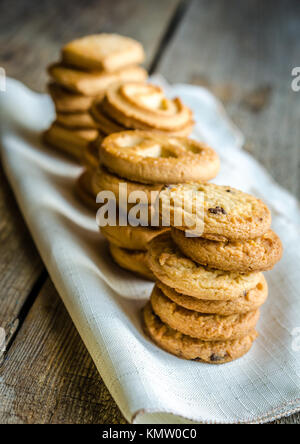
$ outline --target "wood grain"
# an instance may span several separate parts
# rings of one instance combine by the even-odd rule
[[[124,423],[125,421],[105,386],[52,283],[48,280],[43,287],[39,296],[32,307],[17,337],[9,351],[0,372],[0,423],[50,424],[59,423]]]

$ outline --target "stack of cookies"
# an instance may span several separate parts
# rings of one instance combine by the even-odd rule
[[[166,135],[175,136],[186,136],[190,134],[193,128],[194,123],[191,110],[183,104],[179,98],[168,99],[161,88],[153,84],[131,81],[118,85],[114,85],[108,89],[104,97],[95,100],[92,105],[90,112],[102,133],[106,135],[128,129],[154,130]]]
[[[267,283],[261,271],[270,270],[281,257],[282,249],[280,239],[270,228],[271,218],[269,210],[263,202],[250,195],[229,187],[210,184],[189,183],[171,186],[162,190],[160,194],[161,204],[161,211],[169,211],[172,228],[171,232],[165,233],[151,241],[148,253],[148,264],[157,281],[150,299],[143,311],[145,328],[155,343],[168,352],[183,358],[217,364],[229,362],[245,354],[250,348],[257,335],[255,329],[259,316],[259,308],[266,300],[268,293]],[[187,225],[182,217],[182,225],[178,221],[178,215],[184,207],[173,204],[181,201],[185,192],[190,196],[189,216]],[[197,196],[201,193],[203,203],[201,210],[195,211]],[[196,235],[199,226],[202,230]]]
[[[62,48],[62,60],[50,66],[49,71],[52,80],[48,87],[56,109],[56,120],[44,134],[44,140],[50,145],[71,155],[81,162],[83,154],[91,142],[95,140],[99,134],[98,126],[88,111],[95,97],[103,97],[107,89],[113,84],[129,80],[138,82],[143,81],[147,78],[147,72],[141,67],[137,65],[144,61],[144,52],[141,44],[130,38],[114,34],[100,34],[87,36],[71,41]]]
[[[188,136],[192,130],[194,124],[191,110],[182,103],[179,98],[171,99],[167,99],[163,91],[160,87],[148,83],[140,82],[124,82],[123,84],[113,85],[108,89],[103,98],[99,98],[93,101],[90,112],[99,131],[100,137],[106,136],[129,129],[137,129],[150,131],[155,131],[163,135],[176,136]],[[95,173],[95,177],[91,180],[91,174],[93,171],[90,167],[84,172],[77,185],[77,188],[81,189],[81,197],[86,194],[85,202],[95,208],[94,189],[97,195],[98,189],[98,182],[103,183],[103,170],[101,166],[99,169],[94,169]],[[89,151],[93,151],[94,164],[98,164],[98,158],[95,146],[99,145],[99,139],[97,142],[91,144],[85,152],[92,159]],[[89,167],[88,161],[86,158],[83,163]],[[91,181],[95,182],[93,186]]]
[[[101,165],[93,183],[96,194],[102,191],[108,192],[116,199],[119,215],[126,213],[125,222],[117,222],[116,226],[108,225],[102,226],[101,231],[109,240],[111,253],[116,262],[122,267],[149,278],[153,277],[146,263],[146,253],[149,241],[170,227],[160,227],[158,208],[158,196],[165,184],[191,181],[196,179],[199,183],[212,179],[217,175],[219,168],[219,159],[215,151],[206,145],[189,138],[183,137],[169,136],[153,131],[134,130],[116,133],[106,137],[99,146],[99,156]]]

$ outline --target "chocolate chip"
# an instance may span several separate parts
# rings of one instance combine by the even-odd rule
[[[227,189],[226,192],[230,193],[232,191],[229,189]]]
[[[210,361],[215,362],[220,361],[224,359],[225,358],[221,356],[214,353],[210,356]]]
[[[244,295],[245,298],[247,295],[247,291],[245,289],[243,293]]]
[[[222,214],[226,215],[227,214],[224,208],[219,206],[214,207],[216,208],[209,208],[208,211],[209,213],[216,214]]]

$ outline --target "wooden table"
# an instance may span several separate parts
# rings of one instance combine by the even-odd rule
[[[300,3],[296,0],[283,1],[235,0],[193,0],[189,1],[171,0],[100,0],[63,2],[58,0],[35,2],[2,0],[0,20],[1,46],[0,65],[6,69],[7,74],[21,80],[34,89],[45,91],[47,65],[57,59],[62,44],[80,35],[106,31],[129,35],[142,41],[147,53],[146,67],[152,72],[161,72],[169,80],[205,85],[221,99],[230,115],[246,136],[245,148],[262,163],[279,183],[300,197],[300,156],[299,151],[300,129],[300,94],[291,90],[291,69],[299,64],[300,42]],[[6,328],[8,339],[7,350],[2,360],[0,380],[0,423],[121,423],[125,421],[105,386],[69,317],[47,273],[16,204],[11,190],[1,170],[0,175],[0,234],[1,244],[0,267],[0,325]],[[300,415],[296,414],[277,423],[300,423]]]

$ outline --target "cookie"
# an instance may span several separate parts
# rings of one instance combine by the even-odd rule
[[[199,264],[218,269],[228,271],[233,271],[242,273],[246,273],[252,271],[263,271],[272,269],[276,262],[280,260],[282,253],[282,245],[280,239],[272,230],[268,230],[264,235],[258,238],[245,241],[238,241],[218,242],[198,237],[186,237],[183,230],[172,229],[172,237],[174,241],[183,253]]]
[[[154,280],[153,274],[152,274],[147,265],[146,258],[146,251],[130,250],[121,248],[110,242],[109,246],[111,255],[114,260],[120,267],[135,273],[148,280]]]
[[[165,324],[155,315],[149,302],[148,302],[143,311],[143,316],[145,331],[150,337],[159,347],[172,354],[181,358],[191,360],[213,364],[223,364],[238,359],[249,351],[254,341],[258,335],[254,330],[242,338],[225,341],[205,341],[185,335],[171,328]]]
[[[85,150],[83,151],[82,156],[81,163],[89,169],[93,171],[93,172],[96,171],[99,165],[98,147],[98,143],[104,138],[103,137],[100,133],[97,138],[87,146]],[[93,195],[96,195],[93,191]],[[91,190],[93,190],[92,187]]]
[[[259,316],[259,310],[252,311],[245,313],[241,313],[224,316],[216,314],[206,314],[184,308],[167,298],[159,288],[155,286],[152,292],[150,300],[154,313],[159,316],[162,322],[168,325],[173,329],[189,336],[197,338],[206,341],[222,341],[241,338],[253,330],[258,322]]]
[[[150,229],[152,228],[137,226],[139,227],[133,227],[129,225],[125,226],[116,225],[116,226],[109,225],[101,227],[101,232],[110,242],[119,247],[124,248],[130,250],[139,250],[146,251],[148,248],[148,243],[157,236],[167,230],[165,229]]]
[[[91,106],[94,99],[94,97],[90,97],[77,93],[69,91],[58,84],[53,82],[53,83],[48,84],[48,89],[52,99],[55,105],[57,112],[66,113],[80,113],[87,112]],[[101,95],[99,99],[103,98],[103,93],[101,98]]]
[[[129,81],[120,85],[115,85],[108,89],[103,101],[102,106],[106,114],[127,128],[131,128],[145,130],[151,129],[184,136],[189,135],[192,130],[194,124],[191,110],[183,104],[179,98],[172,99],[168,99],[160,87],[147,83]]]
[[[86,112],[80,113],[65,113],[57,112],[56,115],[56,120],[58,124],[67,128],[74,129],[96,129],[97,131],[97,125],[96,123],[90,114]]]
[[[66,44],[62,49],[62,57],[64,62],[80,68],[91,70],[104,70],[109,72],[113,72],[127,66],[142,63],[145,57],[142,45],[137,41],[130,38],[115,34],[107,34],[103,33],[101,34],[89,35],[72,41]]]
[[[55,122],[54,122],[48,130],[43,133],[43,139],[45,143],[66,153],[79,160],[81,160],[83,151],[85,150],[90,142],[96,139],[98,133],[95,129],[73,130],[65,128]]]
[[[136,182],[127,180],[116,175],[112,173],[107,169],[100,164],[93,176],[92,181],[92,187],[96,196],[99,191],[104,190],[111,191],[114,195],[118,204],[120,203],[119,188],[119,184],[125,184],[127,191],[129,197],[131,193],[135,193],[141,190],[145,195],[147,202],[151,203],[151,192],[154,196],[153,201],[156,195],[157,196],[162,188],[162,184],[143,184]]]
[[[86,71],[82,71],[66,66],[61,63],[51,65],[47,70],[54,81],[68,90],[88,96],[97,96],[104,93],[107,89],[107,88],[115,83],[124,82],[131,80],[141,82],[145,80],[147,76],[146,72],[142,67],[135,66],[123,68],[113,73],[109,73],[100,71],[94,71],[90,72]]]
[[[90,179],[91,181],[91,174],[90,170],[87,169],[80,175],[75,184],[75,194],[80,201],[87,207],[92,210],[96,210],[99,208],[99,204],[96,203],[95,197],[91,192]]]
[[[154,184],[161,183],[180,183],[196,180],[204,182],[213,178],[218,174],[220,164],[218,156],[213,149],[204,144],[188,138],[182,138],[165,136],[149,131],[144,131],[136,130],[134,131],[125,131],[107,136],[102,142],[99,148],[99,157],[102,164],[120,176],[132,181]]]
[[[98,128],[106,135],[109,135],[113,133],[118,132],[125,130],[124,126],[119,124],[111,118],[105,114],[102,108],[102,100],[103,99],[99,100],[96,99],[92,104],[90,109],[90,113],[92,117],[97,124]]]
[[[179,293],[175,290],[162,283],[161,281],[157,281],[157,285],[166,296],[177,304],[188,309],[203,313],[216,314],[226,316],[238,313],[244,313],[256,310],[266,301],[268,294],[268,289],[267,282],[262,274],[261,277],[261,281],[252,289],[246,292],[238,298],[233,300],[223,301],[219,301],[199,299]]]
[[[264,234],[269,230],[271,222],[271,215],[269,209],[260,199],[228,186],[223,186],[212,184],[189,183],[165,187],[160,193],[161,213],[170,214],[170,221],[172,225],[181,230],[192,230],[200,236],[212,240],[221,241],[225,241],[229,240],[234,241],[240,240],[241,241],[258,238]],[[182,202],[189,203],[189,208],[184,208]]]
[[[175,289],[177,292],[200,299],[224,301],[233,300],[241,297],[244,293],[254,288],[261,280],[261,273],[257,272],[242,274],[234,272],[227,272],[219,270],[209,269],[200,265],[188,258],[181,252],[173,241],[169,232],[167,232],[157,237],[150,242],[147,258],[149,266],[156,278],[168,286]]]

